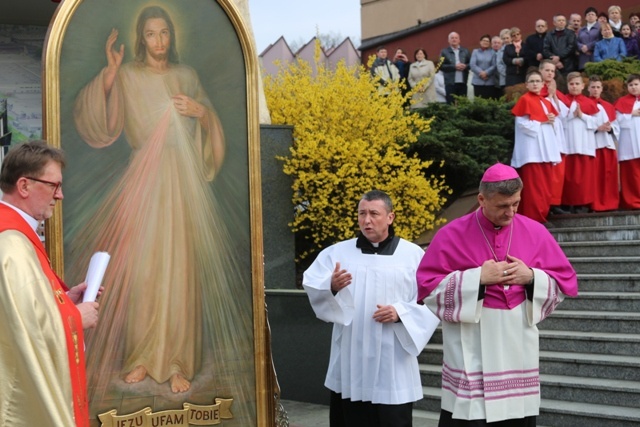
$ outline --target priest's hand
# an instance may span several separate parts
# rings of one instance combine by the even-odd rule
[[[342,289],[350,284],[351,284],[352,278],[351,274],[344,269],[340,269],[340,264],[338,261],[334,270],[331,277],[331,289],[334,294],[338,293]]]
[[[384,306],[378,304],[377,306],[378,310],[374,311],[373,318],[376,322],[385,323],[394,323],[398,321],[399,317],[396,310],[392,305],[388,305]]]
[[[513,284],[514,276],[512,271],[515,271],[516,263],[512,263],[505,261],[496,262],[495,260],[491,259],[484,262],[481,267],[480,285],[509,284]]]
[[[534,274],[532,269],[531,269],[521,260],[513,256],[509,255],[507,257],[510,262],[511,260],[511,265],[515,264],[515,267],[512,267],[507,270],[510,275],[513,279],[508,283],[512,284],[523,285],[528,285],[533,283]]]
[[[97,325],[98,317],[98,311],[99,303],[95,302],[84,302],[86,303],[81,303],[76,306],[80,312],[82,319],[82,325],[83,329],[88,329],[93,328]]]
[[[82,302],[83,295],[86,290],[88,286],[86,282],[83,282],[71,288],[67,293],[67,295],[72,302],[76,305]],[[98,298],[104,290],[103,285],[99,289],[97,296]]]

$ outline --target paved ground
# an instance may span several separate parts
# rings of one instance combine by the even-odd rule
[[[327,427],[329,424],[329,407],[324,405],[320,405],[294,401],[286,400],[282,400],[281,402],[288,416],[289,422],[289,427]],[[413,427],[437,427],[437,420],[423,418],[419,416],[414,412],[414,420]]]

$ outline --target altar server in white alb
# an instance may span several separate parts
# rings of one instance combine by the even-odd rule
[[[394,218],[391,199],[383,191],[373,190],[364,195],[358,205],[358,222],[361,233],[359,237],[338,243],[322,251],[304,275],[303,284],[317,317],[324,321],[334,323],[329,366],[325,386],[331,390],[330,427],[378,427],[385,426],[404,427],[412,425],[412,404],[423,397],[417,358],[427,343],[439,321],[426,306],[417,304],[417,284],[415,275],[424,251],[414,244],[395,236],[392,225]]]

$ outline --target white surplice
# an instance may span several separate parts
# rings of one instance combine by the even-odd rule
[[[334,323],[331,346],[331,354],[325,385],[329,389],[341,394],[344,399],[384,404],[399,404],[416,401],[423,397],[417,358],[429,340],[439,321],[426,306],[417,304],[416,270],[424,252],[416,245],[401,239],[393,255],[364,254],[356,246],[356,239],[351,239],[334,245],[322,251],[304,275],[303,284],[317,317],[326,322]],[[330,288],[331,276],[337,262],[352,275],[353,282],[334,296]],[[373,314],[377,309],[377,305],[393,305],[402,321],[395,323],[378,323],[373,318]]]

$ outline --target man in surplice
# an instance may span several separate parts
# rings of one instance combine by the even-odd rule
[[[412,404],[423,396],[417,359],[439,321],[426,307],[416,303],[417,290],[415,272],[424,252],[420,247],[396,236],[391,225],[395,217],[390,197],[382,191],[374,190],[364,194],[358,205],[358,222],[361,233],[359,237],[337,243],[323,250],[304,274],[303,284],[317,318],[333,324],[333,329],[330,359],[325,385],[331,391],[330,410],[330,427],[410,427],[412,423]]]
[[[539,345],[537,324],[551,314],[564,297],[577,295],[577,280],[575,272],[555,240],[543,225],[517,213],[523,183],[514,168],[497,163],[486,170],[479,187],[478,201],[480,206],[477,210],[453,221],[438,231],[428,248],[417,272],[420,299],[442,320],[443,346],[442,393],[440,427],[480,427],[498,422],[505,427],[534,427],[540,406]]]

